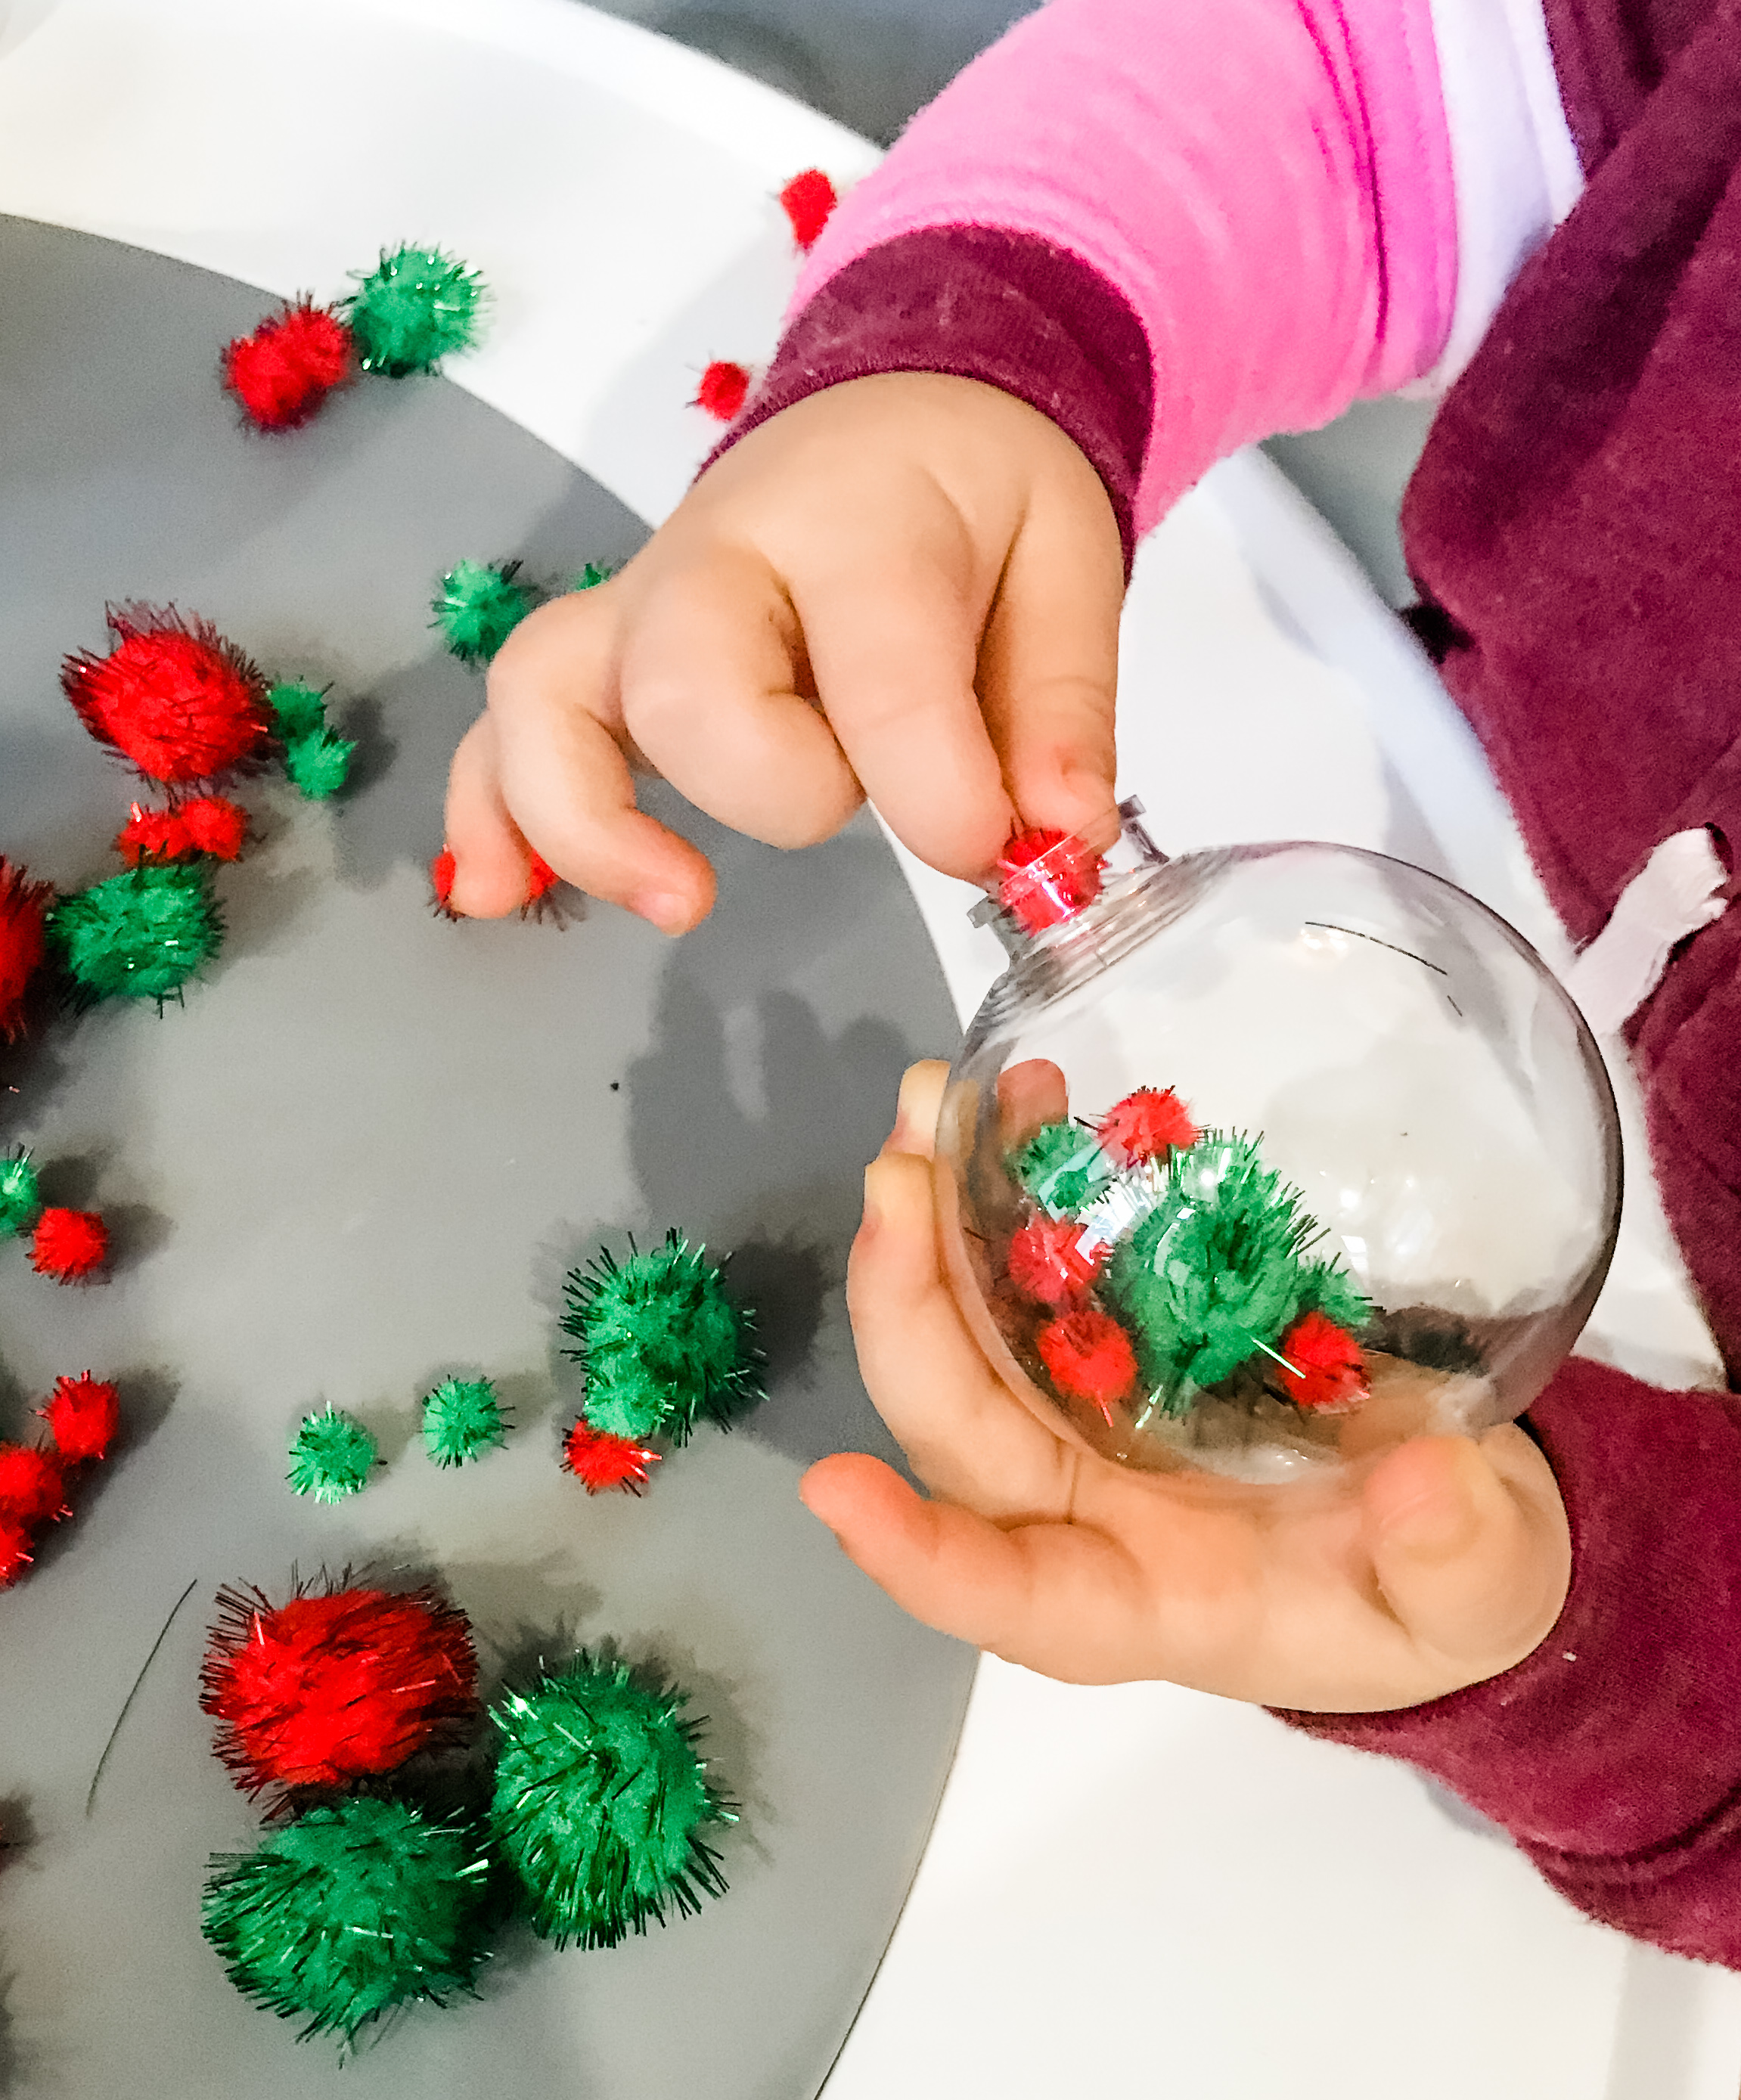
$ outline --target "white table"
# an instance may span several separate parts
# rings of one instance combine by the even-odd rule
[[[1184,2093],[1196,2100],[1734,2100],[1741,2055],[1741,1979],[1659,1957],[1583,1921],[1545,1888],[1503,1842],[1439,1802],[1409,1771],[1295,1737],[1260,1714],[1162,1686],[1069,1689],[988,1661],[982,1667],[955,1771],[902,1926],[829,2088],[830,2100]],[[793,271],[776,189],[810,164],[849,182],[874,161],[864,142],[707,60],[560,0],[0,0],[0,209],[132,242],[285,293],[335,288],[387,238],[438,238],[483,269],[498,297],[489,343],[451,373],[656,522],[678,497],[714,429],[685,404],[710,357],[766,358]],[[1508,915],[1553,957],[1559,938],[1479,759],[1429,674],[1324,531],[1265,461],[1248,456],[1221,469],[1143,549],[1125,620],[1124,769],[1169,846],[1301,832],[1390,849],[1438,866]],[[1589,1346],[1650,1376],[1711,1379],[1714,1361],[1653,1203],[1637,1173],[1621,1255]],[[960,894],[921,871],[914,885],[964,1014],[996,964],[960,922]],[[1131,1773],[1172,1812],[1127,1820]]]

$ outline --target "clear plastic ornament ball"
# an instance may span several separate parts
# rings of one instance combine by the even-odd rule
[[[1613,1098],[1597,1049],[1579,1012],[1527,941],[1476,900],[1434,876],[1380,854],[1318,843],[1266,844],[1165,858],[1126,803],[1120,840],[1104,858],[1058,834],[1027,834],[1006,856],[1000,902],[981,907],[1005,942],[1010,962],[970,1027],[944,1096],[936,1149],[939,1212],[950,1281],[982,1345],[1016,1392],[1102,1455],[1147,1469],[1191,1469],[1262,1484],[1318,1476],[1421,1434],[1478,1434],[1525,1410],[1574,1344],[1606,1275],[1619,1220],[1621,1152]]]

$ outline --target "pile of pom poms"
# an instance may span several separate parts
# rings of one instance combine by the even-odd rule
[[[307,296],[286,303],[262,320],[251,333],[229,342],[220,355],[223,382],[252,425],[263,430],[285,431],[307,423],[333,391],[360,371],[395,378],[438,370],[444,359],[472,348],[479,338],[488,295],[479,275],[439,248],[404,243],[382,254],[373,269],[352,274],[353,289],[322,307]]]
[[[47,1427],[46,1443],[0,1442],[0,1586],[14,1583],[30,1565],[42,1532],[72,1513],[71,1494],[78,1476],[108,1458],[118,1433],[120,1417],[117,1388],[89,1374],[59,1378],[47,1401],[37,1412]]]
[[[267,1801],[267,1827],[253,1851],[213,1858],[204,1888],[201,1928],[237,1989],[258,2005],[350,2049],[382,2015],[420,2001],[441,2006],[475,1992],[495,1936],[512,1917],[558,1946],[608,1947],[725,1890],[709,1833],[735,1819],[697,1747],[701,1723],[685,1718],[683,1692],[611,1653],[585,1651],[486,1710],[479,1693],[475,1649],[465,1615],[431,1586],[401,1589],[342,1579],[303,1585],[281,1606],[254,1589],[221,1591],[201,1673],[201,1708],[216,1723],[214,1749],[242,1789]]]

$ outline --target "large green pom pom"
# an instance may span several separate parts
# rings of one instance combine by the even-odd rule
[[[223,936],[207,865],[203,861],[183,863],[142,862],[138,867],[59,900],[46,920],[49,941],[84,995],[95,1000],[118,996],[164,1000],[171,997],[219,948]]]
[[[510,1694],[491,1710],[501,1740],[492,1813],[497,1842],[523,1883],[526,1908],[537,1932],[560,1946],[608,1947],[674,1911],[692,1914],[705,1895],[720,1895],[726,1887],[718,1860],[701,1834],[709,1825],[736,1820],[730,1805],[714,1790],[695,1746],[700,1724],[682,1718],[687,1696],[674,1687],[639,1677],[621,1659],[583,1653],[529,1695]]]
[[[493,1383],[488,1378],[469,1381],[449,1376],[425,1396],[422,1407],[422,1434],[429,1458],[440,1467],[454,1467],[480,1457],[485,1450],[504,1444],[507,1423]]]
[[[37,1173],[27,1151],[21,1150],[0,1160],[0,1234],[15,1235],[27,1232],[33,1226],[41,1207]]]
[[[393,2008],[424,1999],[438,2005],[471,1988],[484,1955],[488,1870],[478,1833],[464,1826],[433,1822],[410,1804],[356,1796],[308,1812],[269,1833],[251,1855],[220,1855],[211,1862],[202,1902],[202,1930],[239,1991],[268,2010],[307,2022],[298,2039],[329,2032],[350,2045],[365,2024]]]
[[[1116,1167],[1093,1132],[1074,1123],[1062,1121],[1045,1125],[1010,1157],[1011,1172],[1037,1203],[1055,1219],[1079,1213],[1108,1188],[1116,1176]]]
[[[362,1490],[378,1458],[377,1440],[361,1423],[329,1405],[324,1411],[304,1418],[289,1449],[289,1484],[294,1493],[329,1505],[339,1502]]]
[[[307,800],[328,799],[345,786],[356,743],[339,735],[328,726],[325,690],[299,683],[282,683],[271,687],[267,697],[279,739],[284,748],[286,772],[294,784]]]
[[[471,348],[478,338],[484,293],[481,277],[439,249],[406,245],[383,254],[375,270],[358,278],[358,289],[339,303],[338,310],[351,328],[362,368],[395,377],[433,370],[444,356]]]
[[[593,1429],[636,1440],[661,1432],[681,1446],[703,1418],[726,1427],[765,1396],[762,1357],[756,1344],[753,1316],[730,1299],[718,1268],[674,1229],[660,1248],[634,1251],[620,1264],[603,1251],[585,1270],[572,1272],[565,1286],[568,1307],[560,1324],[580,1344],[567,1353],[585,1367],[585,1420]]]
[[[431,605],[435,620],[450,652],[462,662],[473,664],[490,663],[512,630],[537,604],[539,594],[531,585],[515,580],[520,564],[516,561],[493,567],[468,559],[461,561],[443,576]]]

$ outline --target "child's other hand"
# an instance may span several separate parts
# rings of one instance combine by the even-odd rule
[[[501,916],[525,900],[530,847],[568,881],[678,933],[707,915],[716,885],[704,855],[636,808],[630,765],[647,765],[718,821],[769,844],[793,848],[831,836],[868,795],[898,836],[933,867],[970,880],[986,875],[1016,821],[1072,830],[1103,844],[1115,829],[1113,712],[1123,558],[1112,510],[1098,477],[1072,442],[1038,411],[981,382],[936,375],[890,373],[811,395],[750,433],[705,474],[640,554],[608,584],[555,602],[521,622],[492,665],[486,711],[461,743],[450,773],[446,837],[456,858],[453,906],[469,915]]]
[[[1053,1677],[1083,1683],[1160,1678],[1231,1697],[1310,1711],[1362,1711],[1411,1705],[1498,1674],[1527,1656],[1553,1626],[1570,1584],[1571,1550],[1563,1507],[1546,1459],[1521,1430],[1505,1426],[1480,1438],[1421,1437],[1333,1484],[1256,1497],[1202,1476],[1142,1475],[1063,1442],[1006,1388],[971,1337],[939,1269],[930,1160],[946,1068],[930,1063],[908,1072],[895,1132],[868,1174],[864,1222],[853,1252],[848,1292],[863,1371],[873,1399],[935,1498],[924,1500],[888,1467],[861,1454],[826,1458],[806,1475],[802,1497],[854,1560],[899,1604],[925,1622]]]

